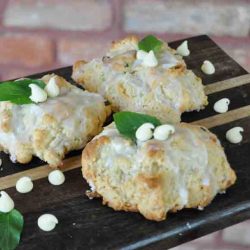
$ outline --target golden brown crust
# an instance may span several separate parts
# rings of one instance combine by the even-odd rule
[[[125,44],[133,44],[137,45],[139,41],[139,38],[138,37],[134,35],[130,35],[125,38],[115,41],[113,41],[111,47],[111,51],[116,50],[117,50],[124,47],[125,46],[127,45]]]
[[[65,154],[71,151],[83,148],[88,141],[102,130],[102,126],[106,119],[111,113],[111,109],[110,105],[105,105],[105,100],[99,95],[84,91],[72,85],[60,76],[51,74],[43,76],[42,80],[47,84],[52,77],[56,80],[56,82],[60,89],[60,95],[55,98],[48,98],[46,102],[37,104],[17,105],[7,102],[0,102],[0,149],[10,154],[12,160],[23,164],[30,162],[33,155],[38,157],[48,163],[53,167],[61,166]]]
[[[82,172],[84,177],[94,189],[91,193],[91,198],[96,197],[102,197],[103,203],[111,207],[115,210],[121,210],[135,212],[139,212],[148,219],[158,221],[164,220],[168,212],[176,212],[184,208],[202,208],[210,204],[210,203],[218,192],[223,191],[235,183],[236,179],[235,172],[230,168],[222,148],[215,135],[206,130],[202,130],[199,126],[193,126],[182,122],[178,127],[176,133],[168,144],[162,141],[151,140],[141,146],[137,146],[127,139],[114,132],[115,131],[113,125],[108,126],[105,130],[88,144],[83,151],[82,158]],[[182,160],[189,156],[190,162]],[[208,181],[200,179],[205,177],[209,177]],[[175,151],[179,153],[174,157]],[[195,166],[199,161],[201,165]],[[187,192],[187,196],[185,199],[185,192]],[[207,163],[205,163],[206,158],[207,153]],[[193,144],[197,144],[194,148]],[[177,173],[174,169],[178,169]]]
[[[180,121],[181,112],[203,109],[208,103],[204,90],[201,79],[191,71],[187,69],[184,60],[176,54],[176,51],[172,49],[165,43],[159,56],[159,66],[150,68],[143,66],[136,58],[136,52],[138,48],[138,38],[134,36],[130,36],[113,43],[112,47],[103,58],[95,59],[87,63],[80,60],[74,64],[72,78],[79,84],[83,86],[86,90],[99,93],[111,103],[113,112],[124,110],[143,113],[155,116],[163,122],[175,123]],[[170,64],[172,59],[176,63],[174,67],[163,66]],[[169,62],[166,62],[167,58],[172,58]]]

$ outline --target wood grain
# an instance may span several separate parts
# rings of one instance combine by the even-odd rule
[[[250,74],[246,74],[246,75],[239,76],[231,79],[229,79],[222,81],[217,82],[206,86],[205,88],[205,92],[207,95],[211,94],[228,89],[237,87],[246,84],[250,83]]]

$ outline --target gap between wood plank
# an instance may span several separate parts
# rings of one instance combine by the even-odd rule
[[[221,125],[237,120],[250,116],[250,105],[237,109],[233,110],[226,113],[220,114],[210,117],[193,122],[190,124],[200,125],[209,128],[215,127]],[[29,176],[32,180],[36,180],[47,177],[52,170],[47,164],[42,166],[38,167],[7,176],[0,178],[0,190],[6,189],[15,186],[16,182],[20,177],[25,176]],[[76,156],[65,160],[63,166],[59,168],[63,171],[67,171],[81,167],[81,154],[80,156]],[[80,169],[78,174],[81,174]]]

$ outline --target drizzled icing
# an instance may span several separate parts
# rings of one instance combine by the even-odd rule
[[[113,169],[118,167],[113,162],[117,159],[124,159],[123,162],[129,161],[130,170],[125,168],[127,178],[131,178],[144,171],[144,167],[148,170],[149,166],[143,166],[148,162],[148,155],[146,152],[151,150],[156,151],[164,150],[164,162],[160,168],[161,168],[163,172],[167,169],[168,176],[172,176],[171,180],[173,181],[172,186],[171,193],[178,201],[179,205],[184,206],[188,203],[189,197],[189,186],[192,181],[198,182],[200,186],[211,186],[214,196],[219,190],[215,175],[210,167],[208,159],[208,150],[206,144],[206,142],[210,140],[209,133],[198,128],[196,129],[191,129],[178,125],[175,126],[176,131],[168,140],[160,141],[152,139],[145,142],[137,142],[137,145],[129,141],[125,138],[115,129],[115,125],[113,123],[104,129],[104,131],[97,137],[104,136],[110,137],[111,141],[110,146],[104,149],[99,158],[104,159],[107,154],[110,156],[102,163],[111,171],[116,171]],[[214,142],[220,145],[218,139]],[[114,185],[118,185],[118,183],[113,183]]]

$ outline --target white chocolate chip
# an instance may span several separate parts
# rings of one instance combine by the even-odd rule
[[[174,126],[167,124],[163,124],[165,125],[161,125],[155,128],[157,129],[154,130],[154,134],[153,134],[155,139],[160,140],[164,140],[168,139],[169,136],[175,132],[175,130]]]
[[[235,143],[239,143],[241,142],[243,138],[242,134],[241,133],[245,130],[241,127],[235,127],[233,128],[232,128],[226,132],[226,138],[229,142],[233,143],[237,144]]]
[[[37,85],[35,84],[30,84],[29,86],[31,89],[31,93],[32,93],[30,97],[29,97],[32,101],[36,103],[43,102],[47,100],[47,93],[41,88]]]
[[[16,190],[20,193],[26,193],[30,192],[33,188],[33,183],[30,177],[23,176],[25,177],[21,177],[16,183]]]
[[[53,76],[49,81],[45,88],[46,93],[47,91],[48,96],[53,98],[54,97],[58,96],[60,93],[60,89],[58,85],[57,84],[57,80],[56,82],[57,76]]]
[[[177,50],[176,48],[178,54],[182,56],[186,56],[190,55],[190,50],[188,48],[188,41],[186,40],[180,44],[177,48]]]
[[[153,134],[152,129],[154,129],[154,125],[150,123],[146,123],[142,124],[136,131],[136,134],[135,135],[137,140],[142,141],[146,141],[152,138]]]
[[[14,202],[10,196],[4,191],[1,191],[0,194],[0,212],[7,213],[14,209]]]
[[[144,58],[142,64],[147,67],[156,67],[158,64],[157,58],[155,56],[154,52],[151,50]]]
[[[138,50],[136,56],[137,59],[140,60],[144,60],[145,57],[148,53],[142,50]]]
[[[223,98],[219,100],[214,104],[214,107],[213,107],[216,112],[220,113],[224,113],[228,111],[228,107],[230,103],[230,100],[227,98]]]
[[[51,172],[50,171],[48,178],[49,182],[53,185],[60,185],[64,183],[65,179],[65,177],[62,171],[60,170],[55,170]]]
[[[215,73],[215,69],[214,65],[210,62],[211,61],[205,60],[202,65],[201,68],[201,69],[205,74],[210,75]]]
[[[52,231],[56,226],[57,223],[58,225],[58,220],[54,215],[50,214],[45,214],[41,215],[38,219],[38,225],[41,230],[45,231],[49,232],[47,231]]]

